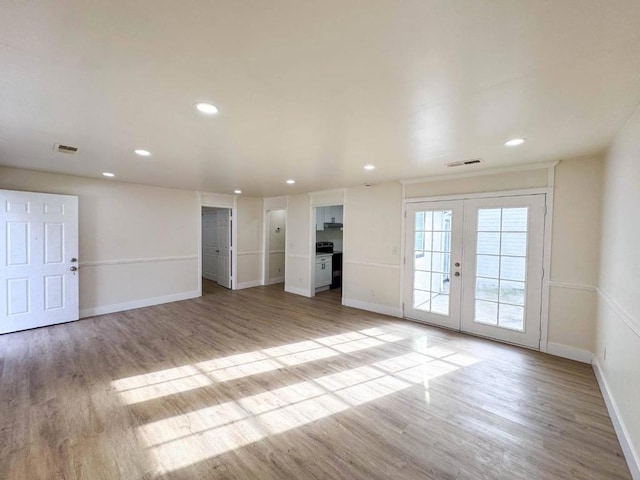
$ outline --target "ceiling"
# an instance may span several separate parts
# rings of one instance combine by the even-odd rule
[[[577,157],[603,151],[640,101],[640,0],[390,0],[222,1],[200,0],[71,0],[51,2],[8,0],[0,4],[0,165],[102,178],[102,171],[115,172],[115,180],[223,193],[239,188],[246,194],[262,196],[307,192],[346,186]],[[197,101],[209,101],[220,107],[219,115],[208,117],[193,109]],[[447,170],[444,163],[482,157],[482,165]],[[80,147],[73,156],[53,151],[54,142]],[[528,140],[520,147],[504,147],[505,140],[521,136]],[[152,151],[146,159],[132,153],[137,147]],[[362,170],[365,163],[377,166],[373,173]],[[293,177],[296,185],[283,183]]]

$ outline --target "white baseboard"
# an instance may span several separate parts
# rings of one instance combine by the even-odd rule
[[[590,351],[562,344],[551,342],[547,343],[546,353],[584,363],[591,364],[593,355]]]
[[[242,282],[237,284],[235,289],[238,290],[243,289],[250,288],[263,285],[261,284],[263,283],[259,280],[253,280],[255,281]]]
[[[269,280],[267,282],[265,285],[272,285],[280,283],[282,283],[285,281],[285,277],[283,276],[281,277],[276,277]]]
[[[395,317],[402,318],[402,310],[397,307],[392,307],[385,305],[378,304],[366,302],[358,300],[345,298],[343,302],[343,305],[359,309],[373,312],[391,316]]]
[[[286,292],[307,297],[311,297],[311,296],[310,292],[304,289],[296,287],[286,286],[285,284],[285,292]]]
[[[84,318],[123,311],[157,305],[167,303],[199,297],[201,295],[197,290],[162,296],[143,299],[116,304],[80,309],[80,318]]]
[[[634,450],[627,430],[618,409],[598,360],[594,357],[592,361],[593,369],[608,410],[611,419],[633,479],[640,480],[640,459],[638,455]]]

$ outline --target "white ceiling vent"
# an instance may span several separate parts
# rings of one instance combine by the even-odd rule
[[[445,165],[448,167],[456,167],[468,165],[478,164],[483,162],[483,160],[481,159],[469,159],[471,160],[460,161],[448,163]]]
[[[78,151],[78,147],[77,147],[66,145],[55,143],[57,144],[54,144],[53,150],[61,153],[74,154]]]

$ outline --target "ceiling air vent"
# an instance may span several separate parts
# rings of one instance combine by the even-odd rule
[[[57,142],[54,146],[53,150],[62,153],[73,154],[77,152],[78,151],[78,147],[71,146],[67,145],[57,144]]]
[[[482,159],[472,159],[470,160],[469,160],[453,162],[446,164],[447,167],[456,167],[470,165],[482,163]]]

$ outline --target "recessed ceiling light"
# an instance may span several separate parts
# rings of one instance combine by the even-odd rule
[[[140,156],[150,156],[151,154],[151,152],[147,150],[141,149],[137,149],[133,151]]]
[[[202,102],[195,105],[196,109],[203,113],[210,115],[218,114],[219,110],[215,105],[208,103]]]
[[[375,166],[373,165],[365,165],[364,168],[365,170],[370,171],[374,170],[375,168]]]
[[[103,172],[102,175],[106,177],[115,177],[115,174],[110,172]]]
[[[289,179],[285,181],[287,182],[285,183],[290,184],[295,184],[295,180],[291,179]]]
[[[242,191],[238,189],[236,189],[235,191],[234,189],[234,194],[242,194]]]
[[[523,144],[525,140],[526,139],[520,138],[514,138],[505,142],[505,146],[509,146],[509,147],[513,146],[517,146]]]

